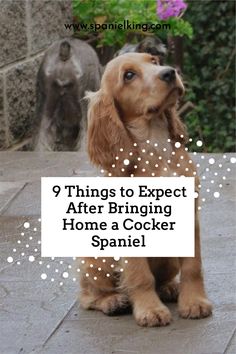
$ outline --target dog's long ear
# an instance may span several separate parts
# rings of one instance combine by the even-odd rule
[[[186,128],[184,124],[178,115],[175,107],[172,108],[165,111],[165,114],[167,118],[170,137],[173,142],[177,142],[177,141],[183,144],[184,144],[187,142],[188,136]]]
[[[132,145],[131,140],[117,111],[113,98],[108,94],[100,90],[95,93],[87,93],[87,98],[89,99],[88,120],[88,151],[90,159],[94,164],[102,167],[107,170],[111,170],[112,164],[116,163],[116,165],[120,164],[119,160],[123,157],[120,151],[121,147],[126,152]],[[118,155],[119,161],[115,160]]]

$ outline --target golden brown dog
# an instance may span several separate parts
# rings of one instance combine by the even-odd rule
[[[102,80],[99,92],[89,94],[90,103],[88,117],[88,149],[91,161],[105,169],[109,176],[191,176],[195,176],[196,191],[198,191],[199,182],[194,165],[184,146],[186,135],[184,126],[176,114],[176,103],[180,95],[184,94],[184,88],[180,78],[173,68],[159,65],[156,58],[148,54],[128,53],[114,59],[107,65]],[[131,305],[137,323],[142,326],[160,326],[170,324],[171,316],[169,309],[160,301],[178,301],[179,315],[184,318],[202,318],[211,314],[212,307],[206,296],[201,267],[200,236],[197,200],[195,210],[195,258],[130,258],[117,261],[111,258],[100,259],[86,258],[81,276],[81,303],[84,308],[101,310],[106,314],[112,314]],[[124,166],[123,161],[128,158],[130,162],[129,166]],[[180,284],[175,279],[180,272]]]

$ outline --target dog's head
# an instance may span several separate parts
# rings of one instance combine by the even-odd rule
[[[90,101],[88,117],[89,131],[89,153],[92,161],[100,165],[111,164],[114,160],[118,147],[125,147],[132,144],[132,138],[129,131],[129,125],[134,123],[137,119],[141,118],[147,121],[154,119],[160,119],[161,115],[166,113],[172,131],[170,132],[171,138],[179,136],[182,132],[181,126],[175,113],[175,106],[178,99],[184,92],[184,87],[178,74],[174,68],[166,66],[161,66],[157,58],[149,54],[129,53],[118,57],[109,62],[105,70],[102,80],[100,90],[96,93],[90,95]]]

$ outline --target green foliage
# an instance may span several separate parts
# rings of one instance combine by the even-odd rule
[[[183,71],[188,87],[186,98],[192,101],[196,106],[194,110],[186,116],[186,122],[190,136],[197,140],[199,137],[203,139],[207,152],[235,151],[235,112],[234,105],[235,83],[234,67],[235,59],[235,40],[234,11],[235,3],[230,1],[199,1],[197,2],[190,2],[185,17],[193,26],[194,33],[193,40],[185,40],[184,57],[184,66]],[[191,147],[196,150],[196,146]]]
[[[73,0],[73,13],[77,22],[90,24],[93,23],[110,23],[123,24],[124,20],[129,20],[130,23],[141,24],[145,24],[149,23],[156,24],[170,24],[170,30],[154,29],[149,31],[150,33],[154,33],[161,37],[168,35],[185,35],[191,38],[192,34],[192,28],[190,24],[182,19],[173,18],[173,17],[165,21],[162,21],[157,18],[156,9],[156,0],[137,0],[133,1],[121,0]],[[130,29],[107,30],[99,29],[97,37],[92,29],[81,30],[77,35],[81,38],[89,38],[93,37],[97,38],[97,46],[112,46],[117,45],[122,46],[126,43],[128,39],[135,39],[134,34],[143,34],[148,33],[144,30]]]

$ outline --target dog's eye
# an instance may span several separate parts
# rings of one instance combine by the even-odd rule
[[[129,81],[133,79],[134,78],[136,74],[134,72],[130,71],[126,71],[124,74],[124,79],[125,81]]]

